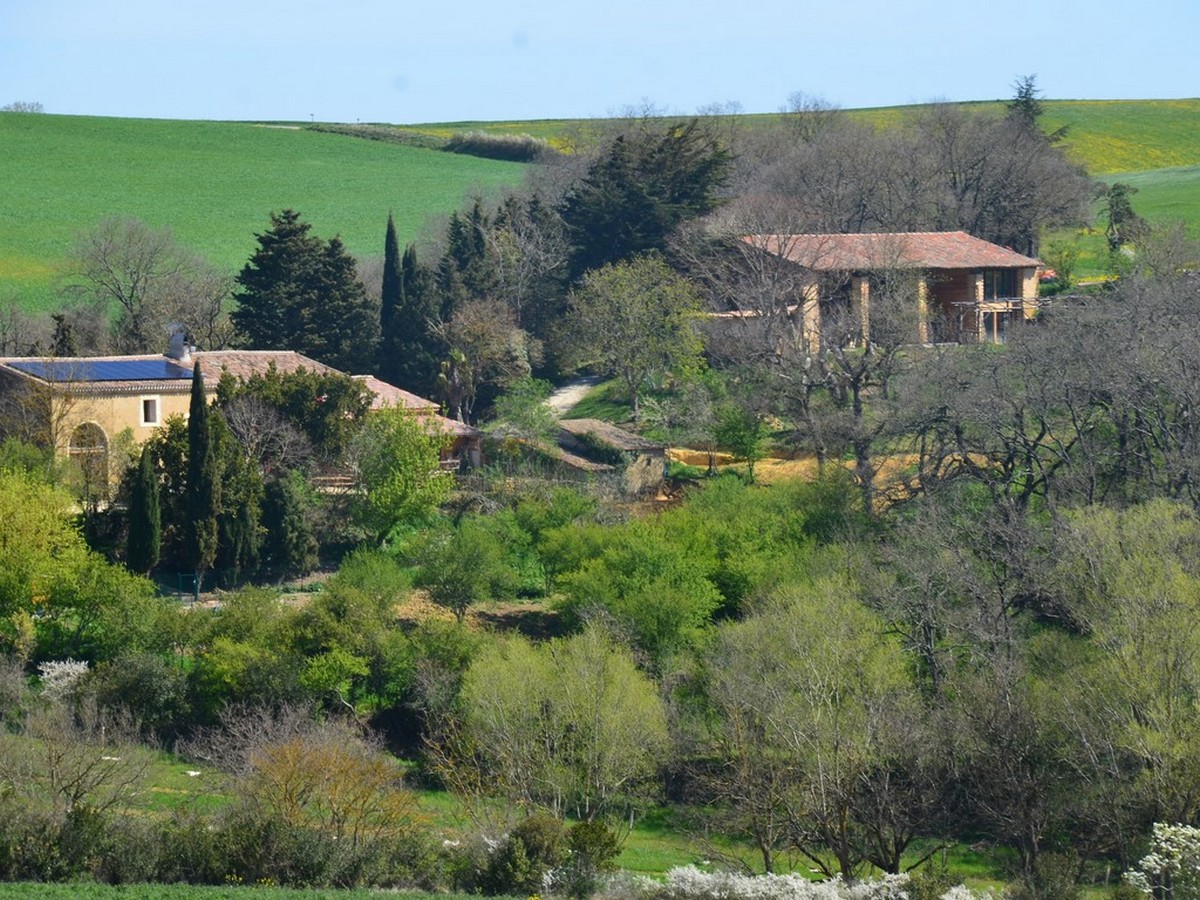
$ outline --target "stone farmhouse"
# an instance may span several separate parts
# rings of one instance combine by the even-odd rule
[[[846,329],[830,327],[832,322],[851,322],[853,334],[870,341],[872,329],[872,296],[888,292],[905,295],[917,308],[910,310],[911,340],[921,343],[952,342],[1003,342],[1009,324],[1034,317],[1038,307],[1038,271],[1042,262],[960,231],[862,234],[756,234],[741,237],[753,255],[763,255],[794,268],[788,312],[795,319],[809,349],[818,349],[835,334],[845,340]]]
[[[90,484],[109,485],[121,474],[109,468],[109,452],[115,438],[127,430],[136,444],[144,441],[173,414],[187,416],[194,365],[200,364],[210,399],[215,396],[215,386],[224,371],[241,379],[266,374],[272,366],[283,375],[303,369],[315,372],[345,374],[294,351],[238,350],[192,351],[180,335],[175,335],[167,354],[71,358],[0,358],[0,436],[11,432],[55,448],[57,454],[76,459]],[[453,438],[442,454],[443,468],[457,467],[460,461],[479,465],[482,436],[476,429],[439,415],[435,403],[369,376],[360,376],[373,394],[372,409],[398,405]]]

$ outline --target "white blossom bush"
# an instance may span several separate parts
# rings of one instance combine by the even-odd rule
[[[43,697],[52,701],[59,701],[69,695],[89,670],[88,662],[69,658],[65,660],[43,662],[37,666]]]
[[[1191,826],[1154,823],[1150,852],[1131,870],[1124,874],[1125,881],[1147,896],[1157,896],[1182,900],[1200,897],[1200,829]]]
[[[940,900],[993,900],[994,896],[991,891],[986,890],[976,893],[964,885],[960,884],[950,888],[942,894]]]
[[[816,883],[796,874],[750,876],[725,872],[708,873],[689,866],[672,869],[667,874],[665,883],[627,873],[615,873],[604,880],[590,900],[908,900],[909,877],[905,875],[887,875],[875,880],[847,883],[838,878]],[[940,900],[997,900],[991,891],[975,892],[961,884],[946,891]],[[554,884],[547,884],[546,896],[553,894]]]
[[[706,873],[690,866],[670,870],[661,892],[663,900],[907,900],[905,889],[909,880],[907,875],[888,875],[876,880],[847,883],[838,878],[816,883],[798,874],[772,874],[752,876],[725,872]]]

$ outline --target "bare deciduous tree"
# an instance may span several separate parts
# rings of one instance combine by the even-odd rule
[[[226,345],[231,335],[226,315],[232,281],[197,256],[179,245],[168,228],[154,229],[135,219],[108,218],[77,238],[70,255],[72,292],[105,309],[115,306],[114,345],[119,352],[142,353],[161,349],[169,324],[179,322],[207,349],[218,349]]]

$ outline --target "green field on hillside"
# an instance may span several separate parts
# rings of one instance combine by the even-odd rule
[[[491,192],[520,180],[524,166],[308,129],[301,124],[143,120],[0,113],[0,304],[13,300],[29,310],[55,306],[58,271],[75,235],[107,216],[133,216],[154,227],[171,226],[177,239],[223,269],[234,273],[254,251],[254,233],[267,227],[269,213],[289,206],[299,210],[322,238],[339,234],[356,257],[381,257],[384,225],[391,210],[402,242],[418,237],[426,224],[460,206],[467,195]],[[1067,151],[1094,175],[1136,185],[1135,209],[1153,224],[1184,220],[1192,237],[1200,237],[1200,100],[1044,101],[1048,128],[1067,126]],[[441,141],[457,133],[531,134],[567,151],[592,145],[614,124],[609,120],[545,120],[522,122],[457,122],[395,127]],[[851,116],[886,128],[915,111],[912,106],[848,111]],[[754,129],[778,120],[777,114],[737,116],[735,127]]]
[[[0,113],[0,303],[15,298],[28,309],[52,306],[56,271],[76,234],[107,216],[133,216],[154,227],[171,226],[178,241],[232,273],[244,263],[255,247],[254,233],[266,229],[270,212],[289,207],[298,209],[322,238],[340,234],[350,251],[358,256],[381,256],[387,215],[393,212],[401,242],[414,239],[430,216],[449,215],[470,193],[494,191],[523,177],[520,165],[314,132],[296,126],[102,118]]]
[[[1200,164],[1200,99],[1127,101],[1044,100],[1044,125],[1050,131],[1066,127],[1065,143],[1071,157],[1097,176],[1121,172],[1168,168]],[[403,130],[445,139],[459,132],[480,131],[495,134],[528,134],[558,145],[579,143],[586,146],[588,137],[603,134],[605,121],[539,120],[524,122],[458,122],[403,126]],[[846,110],[850,117],[880,127],[892,127],[920,110],[919,106]],[[779,114],[756,114],[736,117],[741,126],[753,129],[778,123]],[[966,104],[973,107],[1003,111],[1003,101]]]

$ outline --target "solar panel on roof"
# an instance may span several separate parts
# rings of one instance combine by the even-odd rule
[[[44,380],[54,382],[158,381],[188,379],[192,378],[192,371],[166,358],[158,359],[120,360],[88,359],[54,360],[25,360],[9,362],[11,367]]]

